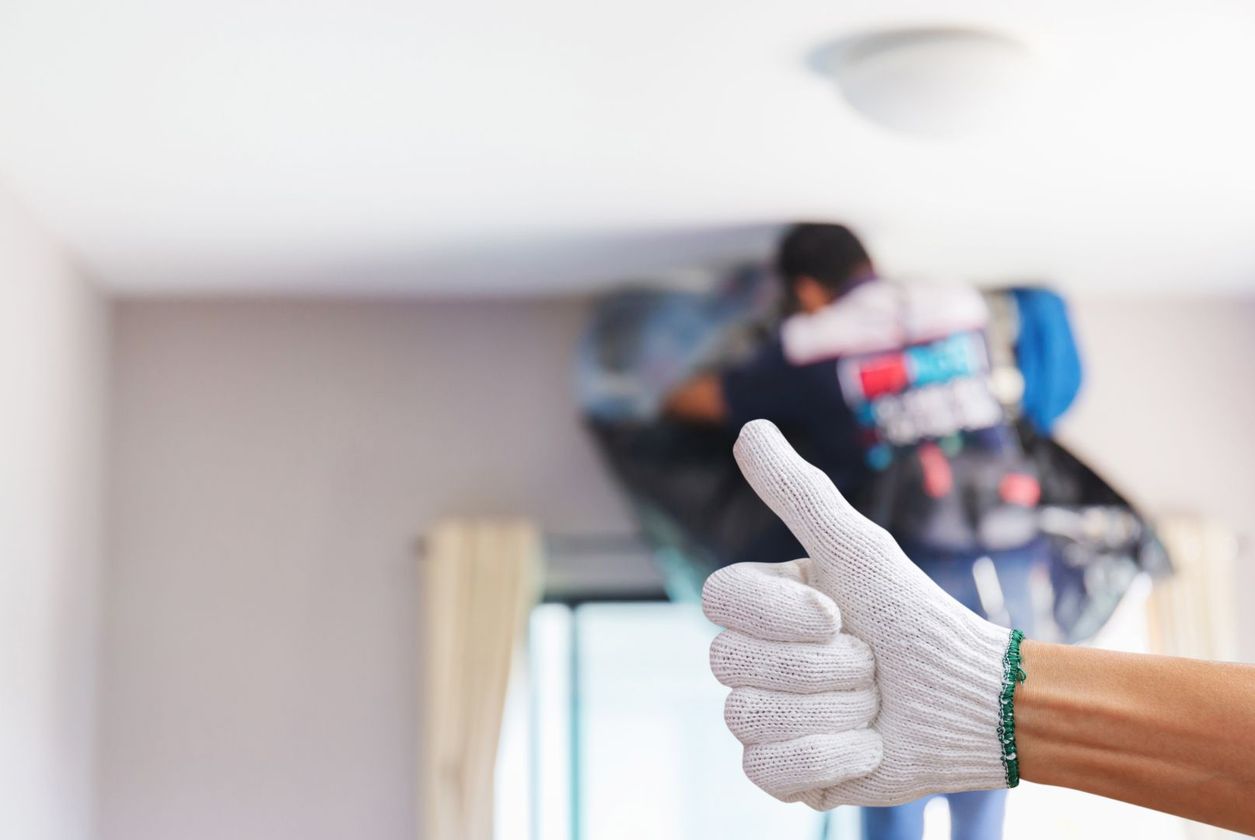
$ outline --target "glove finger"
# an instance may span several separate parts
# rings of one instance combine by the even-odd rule
[[[781,742],[809,735],[840,732],[864,727],[871,723],[878,711],[878,693],[873,687],[854,691],[829,692],[809,695],[750,688],[737,688],[729,694],[724,707],[725,722],[732,733],[744,745]]]
[[[710,662],[712,671],[719,682],[730,688],[755,688],[806,694],[867,688],[872,685],[875,665],[870,648],[859,639],[847,634],[839,634],[827,643],[792,643],[761,639],[734,631],[725,631],[715,638],[710,647]]]
[[[843,732],[808,736],[785,742],[747,746],[743,755],[743,769],[752,782],[772,795],[780,798],[834,785],[846,780],[866,775],[879,768],[883,755],[883,746],[880,734],[870,727]]]
[[[869,558],[883,558],[897,553],[896,545],[885,531],[865,518],[850,505],[824,473],[800,457],[773,424],[765,420],[754,420],[743,427],[734,448],[734,455],[743,474],[756,493],[790,529],[818,564],[839,564],[852,570],[867,563]]]
[[[809,570],[809,558],[785,563],[739,563],[717,570],[706,579],[702,594],[703,611],[709,620],[726,628],[761,638],[780,641],[821,642],[829,640],[841,630],[840,612],[832,599],[805,583]]]

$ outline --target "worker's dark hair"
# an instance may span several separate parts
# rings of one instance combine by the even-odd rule
[[[782,238],[778,249],[776,267],[790,292],[798,278],[806,275],[839,294],[858,269],[871,265],[870,257],[857,236],[848,228],[842,225],[827,223],[799,223],[790,227]]]

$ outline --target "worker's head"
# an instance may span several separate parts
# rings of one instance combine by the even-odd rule
[[[872,275],[872,265],[869,255],[856,235],[844,225],[824,223],[802,223],[791,226],[781,241],[777,256],[777,268],[784,281],[792,309],[813,313],[829,304],[859,280]]]

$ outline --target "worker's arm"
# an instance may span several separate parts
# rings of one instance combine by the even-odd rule
[[[699,374],[689,379],[670,393],[663,403],[663,411],[672,418],[697,423],[722,424],[748,417],[767,417],[783,424],[796,423],[799,407],[813,405],[815,399],[828,399],[836,382],[829,365],[795,366],[786,359],[780,341],[772,341],[752,357],[722,371]]]
[[[718,375],[708,373],[699,375],[689,380],[671,392],[664,403],[664,412],[675,419],[704,423],[722,423],[726,418],[728,413],[721,379]]]
[[[1030,678],[1015,688],[1015,714],[1021,776],[1031,781],[1077,789],[1255,835],[1255,667],[1166,657],[1131,654],[1026,641],[1022,645],[1023,668]]]

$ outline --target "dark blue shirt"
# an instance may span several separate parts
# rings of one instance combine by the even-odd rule
[[[735,429],[754,419],[765,418],[776,424],[801,454],[826,473],[847,497],[855,496],[864,488],[868,472],[856,420],[841,392],[835,359],[794,366],[785,357],[781,343],[778,337],[766,346],[751,360],[724,373],[722,379],[723,394],[728,410],[728,422]]]

